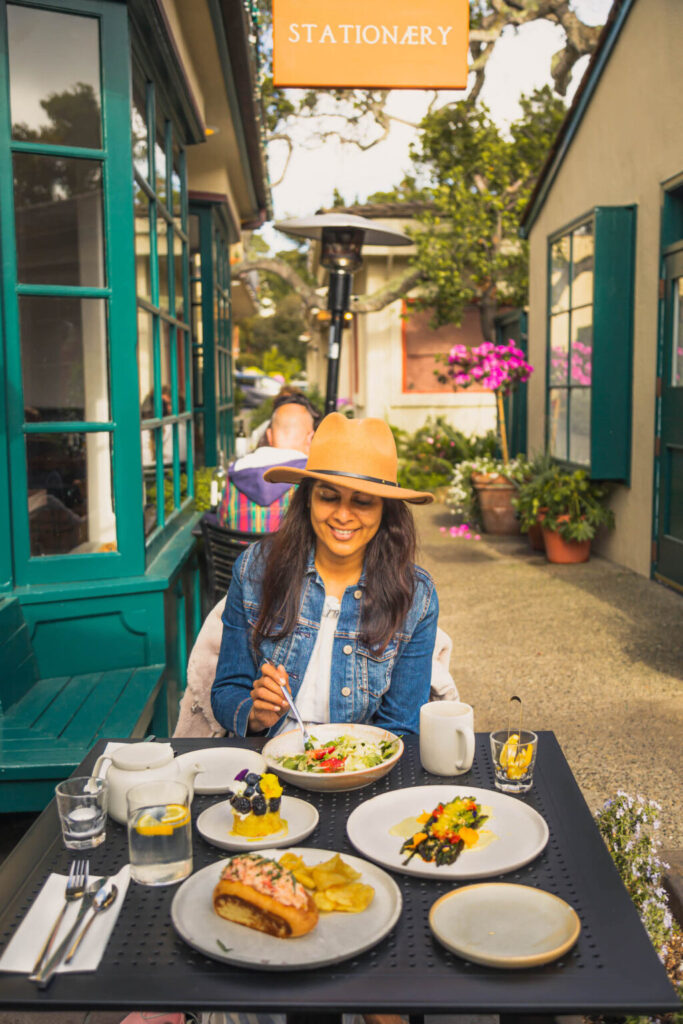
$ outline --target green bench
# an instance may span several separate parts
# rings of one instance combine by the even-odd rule
[[[72,773],[96,740],[106,737],[116,738],[143,737],[157,718],[163,734],[164,664],[140,666],[52,678],[41,678],[20,604],[16,598],[0,599],[0,811],[40,811],[53,796],[55,784]]]

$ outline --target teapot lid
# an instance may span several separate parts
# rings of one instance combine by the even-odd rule
[[[158,744],[151,742],[141,742],[130,744],[126,744],[111,753],[113,766],[125,770],[141,770],[162,767],[173,760],[173,750],[170,744]]]

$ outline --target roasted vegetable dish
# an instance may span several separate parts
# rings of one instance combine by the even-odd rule
[[[409,854],[403,863],[407,864],[417,853],[424,861],[440,866],[453,864],[464,849],[472,847],[479,841],[479,830],[488,817],[473,797],[458,797],[445,804],[441,803],[431,812],[425,812],[416,819],[422,828],[403,843],[400,852]]]

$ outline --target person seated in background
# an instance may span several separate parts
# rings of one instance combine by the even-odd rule
[[[314,430],[314,411],[303,395],[286,394],[275,399],[272,420],[266,431],[266,443],[229,465],[226,485],[217,512],[218,520],[221,526],[244,532],[269,533],[277,530],[290,502],[292,485],[288,483],[275,483],[264,480],[263,471],[283,463],[299,467],[305,466]]]

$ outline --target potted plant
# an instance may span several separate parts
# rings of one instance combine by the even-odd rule
[[[505,463],[491,454],[461,461],[455,468],[446,500],[447,507],[462,522],[482,525],[486,532],[494,534],[519,533],[519,522],[511,501],[507,500],[508,488],[513,494],[528,472],[528,463],[523,455]]]
[[[448,363],[445,372],[436,372],[442,384],[450,380],[454,387],[465,389],[475,385],[492,390],[496,398],[498,432],[503,464],[480,469],[473,468],[471,480],[477,492],[484,529],[488,532],[501,534],[519,532],[519,526],[511,500],[516,492],[516,482],[511,471],[503,398],[521,383],[528,380],[533,369],[512,339],[506,344],[496,345],[488,341],[471,348],[458,343],[440,360]]]
[[[551,456],[547,453],[538,453],[527,465],[527,469],[512,501],[519,520],[521,532],[527,534],[531,548],[538,551],[545,551],[545,546],[542,529],[542,520],[547,510],[542,503],[544,490],[548,476],[552,474],[555,468]]]
[[[585,470],[566,471],[558,467],[539,477],[537,490],[531,505],[535,510],[536,521],[541,523],[548,562],[564,564],[582,562],[589,559],[591,542],[598,528],[604,526],[610,529],[614,527],[614,513],[604,504],[609,490],[605,484],[590,480]]]

